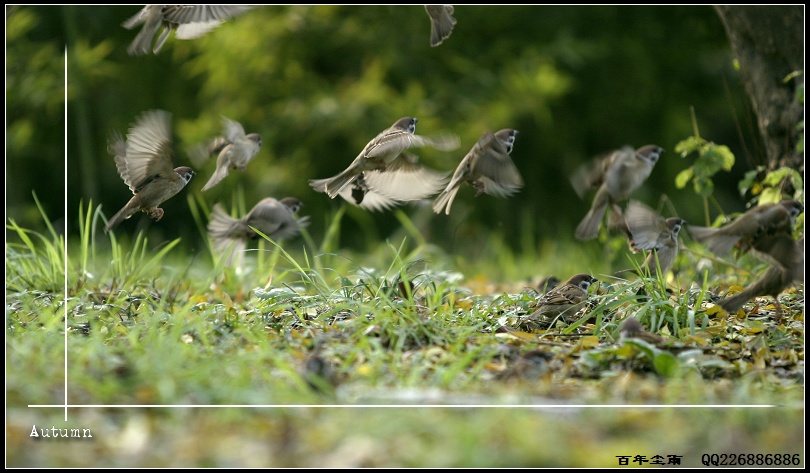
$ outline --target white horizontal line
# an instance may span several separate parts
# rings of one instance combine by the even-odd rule
[[[548,405],[526,404],[485,405],[467,404],[361,404],[357,405],[347,404],[301,404],[279,405],[180,405],[128,404],[80,404],[58,405],[28,405],[29,408],[513,408],[556,409],[601,408],[634,409],[685,408],[713,408],[717,409],[738,408],[760,408],[789,407],[769,404],[727,405],[657,404],[622,405],[608,404],[558,404]]]

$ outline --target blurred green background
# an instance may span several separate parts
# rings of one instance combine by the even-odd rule
[[[573,239],[573,230],[591,203],[577,197],[567,178],[577,166],[600,154],[624,145],[660,144],[668,151],[635,197],[655,207],[667,197],[678,214],[690,221],[703,224],[703,203],[690,187],[676,190],[673,178],[695,158],[681,158],[673,151],[676,143],[693,134],[690,110],[693,106],[702,138],[729,146],[737,158],[733,171],[715,176],[715,197],[727,213],[745,208],[736,183],[762,160],[753,117],[720,20],[711,6],[455,6],[456,27],[451,37],[437,48],[429,47],[430,21],[422,6],[263,6],[231,20],[199,39],[182,41],[172,36],[159,54],[132,58],[125,50],[138,32],[120,26],[142,6],[19,6],[7,11],[6,61],[7,75],[7,215],[28,229],[42,226],[31,192],[35,191],[49,216],[70,235],[78,234],[79,202],[101,204],[108,219],[132,197],[105,147],[111,131],[124,132],[142,111],[157,108],[172,112],[177,165],[191,165],[187,149],[220,133],[220,116],[233,118],[263,137],[263,148],[244,174],[234,173],[204,195],[199,191],[215,169],[214,158],[201,167],[187,189],[165,203],[166,217],[156,224],[140,213],[116,231],[132,234],[143,228],[157,241],[183,237],[184,244],[199,245],[204,241],[188,207],[188,196],[200,196],[210,208],[215,202],[250,207],[265,196],[296,196],[306,203],[301,214],[312,217],[310,232],[317,242],[342,202],[311,190],[307,179],[329,177],[344,169],[371,138],[402,116],[418,116],[417,134],[430,135],[451,132],[460,136],[461,146],[457,151],[416,150],[424,164],[450,172],[484,131],[511,127],[520,130],[512,156],[527,185],[512,198],[474,197],[471,186],[461,190],[450,216],[433,214],[428,205],[403,206],[429,242],[453,252],[468,252],[490,234],[499,232],[516,250],[551,239]],[[352,207],[342,221],[340,246],[357,249],[390,235],[402,226],[393,213],[372,213]]]

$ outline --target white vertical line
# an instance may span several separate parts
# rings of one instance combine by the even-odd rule
[[[64,217],[63,215],[64,227],[63,241],[64,247],[64,405],[64,412],[65,422],[67,422],[68,410],[68,259],[67,234],[68,228],[67,205],[68,188],[67,184],[68,134],[68,118],[67,114],[68,98],[68,64],[67,47],[65,47],[65,53],[64,58],[65,62],[64,83]]]

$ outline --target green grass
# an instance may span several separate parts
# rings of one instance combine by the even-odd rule
[[[396,212],[406,232],[401,240],[385,242],[360,255],[341,249],[338,230],[343,211],[336,213],[323,241],[316,244],[310,235],[282,244],[261,240],[241,270],[225,266],[214,257],[191,257],[180,239],[155,247],[142,233],[131,238],[120,230],[102,237],[103,216],[89,203],[82,206],[79,237],[65,242],[44,217],[43,234],[7,223],[6,267],[7,465],[12,466],[513,466],[617,466],[615,455],[685,454],[684,464],[699,466],[699,453],[742,452],[785,453],[802,451],[804,325],[803,287],[782,297],[790,316],[781,324],[755,313],[727,317],[713,310],[717,295],[728,286],[732,267],[717,264],[699,274],[695,269],[707,255],[691,245],[679,257],[677,278],[610,279],[605,258],[590,259],[588,245],[524,241],[525,251],[515,253],[495,234],[477,261],[456,258],[429,244],[404,212]],[[578,321],[535,332],[503,331],[531,312],[536,295],[525,276],[553,273],[564,279],[583,268],[598,268],[591,306]],[[63,405],[66,396],[69,404],[120,405],[312,406],[289,408],[70,408],[68,425],[87,425],[100,434],[98,440],[66,449],[28,437],[32,424],[65,425],[62,408],[28,409],[27,404]],[[694,408],[539,410],[529,406],[572,405],[713,405],[770,404],[783,407],[759,410]],[[618,342],[619,323],[631,315],[672,342],[662,347],[634,341]],[[329,405],[520,405],[526,407],[386,408],[317,407]],[[201,233],[209,209],[191,203]],[[626,260],[622,241],[608,243],[606,251]],[[67,393],[65,389],[65,336],[67,340]],[[730,428],[740,444],[726,442]],[[94,449],[90,459],[73,452]],[[249,453],[235,455],[231,443]]]

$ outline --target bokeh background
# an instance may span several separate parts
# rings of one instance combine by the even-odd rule
[[[317,242],[342,202],[312,191],[307,179],[332,176],[345,168],[369,140],[401,116],[418,116],[417,133],[427,135],[457,133],[462,145],[457,151],[416,150],[424,164],[450,172],[484,131],[510,127],[520,130],[512,156],[527,185],[512,198],[474,197],[470,186],[460,192],[450,216],[432,214],[429,205],[410,204],[402,207],[430,242],[451,252],[467,253],[495,232],[517,251],[554,239],[573,239],[573,230],[591,203],[576,196],[568,178],[577,166],[622,145],[660,144],[668,151],[634,198],[704,225],[704,202],[690,187],[676,189],[675,176],[695,158],[681,158],[673,149],[678,142],[694,134],[692,109],[702,138],[729,146],[737,160],[731,172],[715,175],[715,199],[726,212],[743,211],[747,198],[736,189],[745,172],[764,162],[753,115],[719,17],[711,6],[455,6],[457,25],[451,37],[435,49],[429,46],[430,23],[423,6],[262,6],[229,21],[200,39],[181,41],[172,36],[158,55],[130,57],[125,50],[137,33],[120,25],[143,6],[130,6],[7,6],[6,37],[7,215],[25,227],[38,228],[42,223],[32,195],[34,191],[52,220],[70,236],[77,235],[80,203],[100,205],[108,218],[131,198],[106,147],[111,131],[125,132],[141,111],[158,108],[172,112],[177,165],[191,165],[187,149],[220,133],[220,116],[233,118],[263,137],[263,148],[244,174],[234,173],[206,194],[200,191],[216,166],[213,158],[200,167],[190,186],[163,206],[167,216],[157,224],[141,213],[123,224],[118,232],[148,231],[154,242],[182,237],[184,245],[202,245],[205,239],[189,212],[189,195],[207,205],[251,206],[265,196],[296,196],[306,203],[302,213],[313,218],[309,231]],[[360,250],[371,241],[388,238],[403,225],[394,212],[373,213],[352,206],[341,222],[340,246]]]

